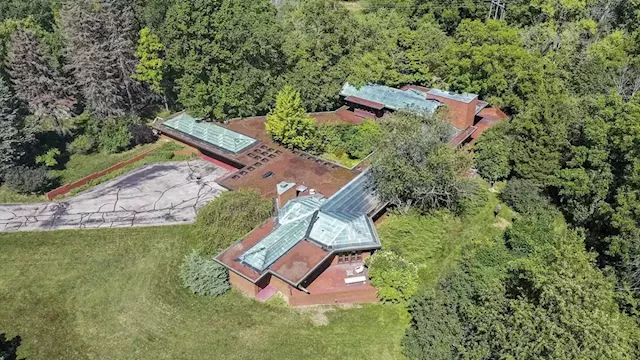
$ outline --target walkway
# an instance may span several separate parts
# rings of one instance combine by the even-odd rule
[[[180,162],[171,162],[147,165],[119,177],[98,185],[73,197],[60,201],[36,204],[0,204],[0,231],[32,231],[83,228],[144,226],[183,224],[193,222],[199,208],[226,190],[214,181],[223,175],[228,171],[210,163],[200,160]]]

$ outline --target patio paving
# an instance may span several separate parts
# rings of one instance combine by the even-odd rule
[[[216,179],[226,174],[227,170],[202,160],[171,162],[147,165],[61,201],[35,204],[0,204],[0,231],[35,231],[65,229],[170,225],[189,223],[194,221],[198,209],[209,201],[219,196],[225,189],[216,183]]]

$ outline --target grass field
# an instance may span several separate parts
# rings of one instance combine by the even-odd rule
[[[178,267],[184,255],[194,246],[189,226],[127,229],[77,230],[40,233],[20,233],[0,234],[0,331],[10,336],[20,335],[24,339],[18,355],[30,360],[43,359],[359,359],[400,359],[400,341],[408,320],[406,312],[399,307],[376,305],[326,311],[316,308],[303,311],[290,309],[278,303],[262,304],[232,292],[220,298],[204,298],[189,294],[179,283]]]

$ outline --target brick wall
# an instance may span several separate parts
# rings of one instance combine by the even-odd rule
[[[258,286],[232,271],[229,271],[229,279],[231,286],[241,292],[247,296],[251,297],[255,297],[259,290]]]
[[[377,292],[375,288],[369,288],[367,289],[363,289],[321,294],[308,294],[301,292],[293,293],[293,296],[289,298],[289,306],[295,306],[322,305],[361,303],[374,303],[378,302],[377,296]]]
[[[58,196],[65,194],[76,188],[80,187],[91,181],[99,178],[105,175],[120,169],[126,166],[134,163],[142,159],[157,149],[152,149],[127,160],[119,163],[112,166],[105,170],[94,173],[74,182],[65,185],[50,191],[46,193],[47,199],[52,200]]]

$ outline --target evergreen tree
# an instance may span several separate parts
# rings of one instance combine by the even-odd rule
[[[56,129],[61,133],[63,132],[63,122],[71,117],[72,109],[76,102],[75,98],[69,95],[65,79],[60,76],[52,66],[46,56],[41,42],[33,31],[20,26],[11,35],[11,46],[8,56],[8,68],[17,97],[28,105],[30,112],[39,117],[52,120]]]
[[[19,112],[18,105],[6,82],[0,76],[0,174],[2,174],[6,169],[15,165],[21,160],[25,153],[23,145],[29,138],[22,133],[22,118]]]
[[[308,116],[302,103],[300,93],[294,89],[290,85],[286,85],[277,95],[275,108],[267,115],[267,120],[265,125],[267,132],[271,135],[274,140],[279,142],[288,147],[305,150],[310,147],[313,139],[313,135],[316,129],[314,121]]]
[[[67,39],[67,59],[77,87],[81,92],[88,106],[98,115],[104,117],[118,117],[135,110],[145,99],[142,87],[132,78],[137,61],[135,55],[135,34],[133,13],[128,5],[120,0],[79,0],[67,2],[61,12],[62,27]]]

